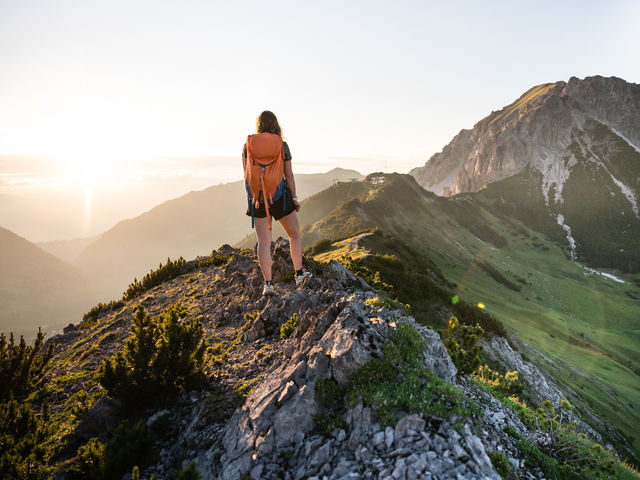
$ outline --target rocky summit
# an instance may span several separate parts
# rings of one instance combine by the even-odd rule
[[[262,279],[254,252],[224,246],[210,256],[183,263],[175,276],[129,301],[105,306],[50,341],[55,347],[53,366],[46,376],[57,387],[50,397],[52,415],[64,415],[75,400],[72,420],[60,432],[54,479],[86,478],[95,462],[87,445],[98,445],[120,435],[122,419],[139,422],[152,446],[144,457],[136,458],[137,478],[191,478],[184,472],[198,472],[202,479],[499,479],[507,472],[515,478],[543,479],[549,471],[541,461],[549,456],[531,457],[554,442],[554,432],[522,415],[521,411],[457,370],[439,333],[416,322],[403,305],[386,298],[336,261],[310,265],[315,275],[298,287],[292,281],[288,242],[279,239],[273,246],[276,296],[261,296]],[[159,399],[135,398],[133,406],[105,393],[92,375],[106,359],[123,349],[141,305],[153,317],[177,304],[183,309],[182,322],[199,319],[208,345],[204,382]],[[522,379],[532,401],[551,401],[546,407],[559,409],[564,397],[553,380],[514,350],[509,339],[493,336],[482,339],[494,365],[512,369],[516,364],[527,377]],[[599,440],[597,434],[573,412],[566,412],[567,421],[593,441]],[[114,451],[111,441],[103,452]],[[122,478],[130,478],[131,464]]]
[[[640,86],[614,77],[608,78],[596,76],[583,79],[572,77],[569,81],[539,85],[529,90],[513,103],[479,121],[471,130],[463,130],[439,153],[432,156],[425,165],[410,172],[422,187],[439,195],[449,196],[466,192],[478,192],[478,198],[489,200],[495,209],[518,218],[526,224],[559,242],[565,243],[570,250],[572,259],[593,267],[613,268],[625,272],[640,272],[640,253],[636,247],[640,231]]]
[[[544,195],[548,198],[549,192],[555,185],[554,195],[559,199],[562,194],[562,188],[577,160],[570,147],[577,141],[583,144],[582,153],[596,155],[590,151],[590,142],[598,137],[591,132],[596,127],[610,133],[625,147],[640,154],[640,86],[614,77],[608,78],[595,76],[582,79],[573,77],[567,82],[563,81],[535,86],[510,105],[492,113],[480,121],[470,130],[463,129],[442,151],[432,156],[423,167],[415,168],[410,172],[423,187],[439,195],[448,195],[478,190],[486,185],[517,174],[530,165],[542,174]],[[625,185],[618,187],[623,190],[627,187],[635,188],[637,179],[630,175],[617,179]],[[585,135],[591,138],[579,141]]]

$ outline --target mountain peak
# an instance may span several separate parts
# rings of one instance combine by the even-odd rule
[[[640,148],[640,86],[615,77],[592,76],[584,79],[573,77],[567,82],[563,81],[538,85],[529,90],[511,104],[489,115],[477,123],[472,130],[463,130],[439,153],[432,156],[423,167],[415,168],[410,172],[424,188],[440,195],[447,195],[478,190],[488,184],[516,174],[530,164],[544,174],[554,171],[564,159],[565,153],[574,136],[584,129],[585,122],[590,120],[604,124],[638,152]],[[560,183],[563,179],[556,174],[551,183]]]

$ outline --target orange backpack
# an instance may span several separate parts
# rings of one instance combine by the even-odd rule
[[[271,218],[268,206],[280,198],[284,193],[286,186],[284,175],[284,155],[282,138],[278,135],[270,133],[261,133],[247,136],[246,149],[246,157],[243,149],[245,185],[247,191],[249,208],[252,214],[252,229],[254,225],[254,209],[264,202],[269,228],[271,230]]]

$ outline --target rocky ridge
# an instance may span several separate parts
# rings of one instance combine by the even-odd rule
[[[287,242],[280,240],[274,246],[274,279],[278,285],[278,296],[262,298],[259,270],[254,254],[224,247],[216,253],[229,256],[227,265],[198,268],[196,260],[185,264],[185,274],[160,286],[120,310],[103,316],[92,329],[68,328],[66,334],[52,339],[59,347],[58,358],[81,359],[75,369],[94,370],[101,359],[117,350],[127,337],[133,309],[140,302],[154,315],[178,300],[186,304],[190,316],[201,317],[210,342],[227,342],[228,356],[222,364],[214,362],[208,371],[212,389],[185,393],[177,403],[147,413],[146,422],[150,429],[161,433],[154,448],[158,453],[154,464],[143,467],[143,475],[172,478],[173,470],[194,461],[204,479],[399,478],[465,479],[470,478],[499,479],[487,452],[500,452],[506,456],[513,471],[525,478],[541,478],[541,471],[527,464],[513,437],[503,431],[506,424],[522,435],[537,441],[540,432],[529,431],[517,415],[470,380],[456,376],[456,370],[438,334],[414,321],[403,308],[380,307],[371,301],[378,293],[334,260],[298,289],[285,279],[291,268]],[[336,428],[327,437],[314,426],[314,416],[319,410],[315,389],[318,379],[332,379],[343,385],[359,368],[380,355],[382,346],[399,324],[411,325],[427,343],[421,363],[438,377],[454,385],[481,407],[478,422],[459,417],[439,418],[419,412],[408,412],[394,425],[383,427],[374,409],[361,402],[347,409],[343,416],[347,428]],[[93,436],[105,437],[117,421],[117,404],[103,396],[77,426],[73,435],[85,440]],[[223,400],[222,393],[240,385],[251,386],[250,392],[237,408]],[[298,325],[289,339],[277,340],[280,326],[296,313]],[[558,394],[556,388],[538,380],[543,376],[538,372],[536,387],[540,395],[552,399],[544,390]],[[81,388],[85,378],[71,384],[57,405]],[[73,361],[56,366],[59,372],[73,373]],[[493,343],[494,350],[506,349],[499,341]],[[503,356],[520,357],[512,350]],[[66,478],[61,470],[56,478]],[[530,374],[536,367],[528,364]]]
[[[582,266],[586,264],[585,274],[595,273],[593,267],[604,267],[632,273],[640,271],[640,256],[636,247],[640,224],[640,86],[620,79],[596,76],[536,86],[528,91],[512,104],[484,118],[470,130],[463,130],[440,152],[431,157],[425,165],[410,172],[423,187],[440,195],[449,196],[469,192],[477,192],[474,197],[500,212],[517,218],[557,242],[569,246],[571,260]],[[626,280],[609,276],[620,284]]]
[[[640,85],[628,83],[619,78],[594,76],[581,79],[573,77],[568,81],[540,85],[532,88],[511,104],[481,120],[470,130],[463,130],[440,152],[432,156],[423,167],[414,168],[410,173],[426,189],[447,196],[463,192],[475,191],[486,185],[518,173],[529,164],[543,175],[542,189],[547,201],[553,186],[556,202],[561,199],[563,185],[570,175],[571,168],[578,160],[567,151],[577,135],[587,130],[586,123],[593,122],[605,126],[634,151],[640,153]],[[628,186],[621,185],[630,202],[635,205],[635,197],[628,194]],[[635,179],[614,178],[622,184]]]

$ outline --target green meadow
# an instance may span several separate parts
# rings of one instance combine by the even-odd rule
[[[374,240],[380,236],[364,237],[357,242],[357,255],[363,259],[363,249],[376,253],[375,258],[389,257],[387,262],[370,263],[380,269],[382,280],[389,283],[438,281],[440,274],[442,287],[497,318],[513,333],[541,353],[530,357],[572,390],[569,401],[595,413],[605,424],[600,426],[586,414],[585,419],[623,451],[636,458],[640,458],[640,376],[640,275],[616,274],[624,284],[591,272],[571,261],[568,247],[526,227],[521,221],[491,209],[487,204],[476,201],[472,193],[451,198],[441,198],[424,191],[407,175],[389,174],[384,185],[369,185],[368,191],[358,193],[346,202],[344,193],[335,196],[324,194],[326,198],[340,198],[344,203],[334,202],[335,208],[323,218],[307,224],[303,229],[307,246],[322,238],[338,241],[315,259],[325,261],[349,253],[354,235],[377,229],[405,246],[400,248]],[[434,315],[434,310],[409,288],[402,288],[398,300],[412,304],[413,314],[423,322]],[[421,277],[417,268],[434,273]],[[314,202],[313,197],[305,202],[303,209]],[[345,189],[337,184],[334,189]]]

